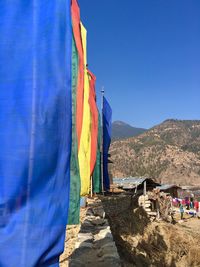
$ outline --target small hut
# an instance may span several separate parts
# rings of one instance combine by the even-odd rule
[[[161,192],[169,193],[173,198],[177,198],[178,196],[178,189],[180,189],[180,187],[176,185],[172,184],[163,184],[159,186],[157,186],[158,190],[159,188]]]
[[[118,188],[127,191],[135,191],[135,193],[142,194],[144,190],[145,192],[153,190],[155,188],[161,184],[156,183],[153,179],[149,178],[137,177],[128,177],[126,178],[113,178],[113,185]]]

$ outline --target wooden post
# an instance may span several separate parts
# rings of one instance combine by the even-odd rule
[[[144,196],[146,196],[146,180],[144,183],[144,187],[143,192]]]
[[[93,195],[93,177],[91,175],[91,185],[90,196],[92,199]]]

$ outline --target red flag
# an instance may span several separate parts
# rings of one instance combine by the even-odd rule
[[[90,89],[89,102],[91,113],[91,158],[90,163],[91,175],[92,175],[95,165],[96,161],[97,149],[98,129],[98,111],[96,101],[96,93],[95,88],[96,78],[93,73],[88,70],[89,79],[90,85]]]
[[[77,50],[78,51],[79,61],[78,77],[77,90],[76,111],[76,125],[78,144],[78,150],[79,150],[81,134],[83,118],[83,114],[84,94],[84,59],[82,41],[81,35],[80,20],[80,9],[77,0],[72,0],[72,4],[71,8],[72,12],[72,20],[73,32]]]

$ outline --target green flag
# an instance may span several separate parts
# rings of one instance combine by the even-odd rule
[[[72,145],[71,156],[70,177],[70,197],[69,208],[68,221],[68,225],[79,224],[80,208],[80,177],[78,159],[78,145],[77,141],[76,124],[76,104],[77,90],[78,68],[78,54],[75,43],[74,36],[72,39]]]
[[[100,193],[102,191],[101,184],[101,117],[99,112],[98,121],[98,139],[97,150],[96,163],[95,168],[93,174],[93,189],[94,193]]]

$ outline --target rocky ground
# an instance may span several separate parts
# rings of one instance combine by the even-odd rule
[[[184,214],[184,220],[180,222],[180,213],[175,214],[175,224],[168,223],[163,221],[157,221],[151,222],[142,208],[137,206],[137,200],[130,195],[119,194],[118,196],[115,195],[101,198],[106,215],[105,219],[102,209],[94,211],[81,209],[81,216],[82,226],[72,226],[67,229],[66,248],[60,259],[60,266],[64,267],[68,266],[73,267],[95,266],[96,267],[114,267],[122,265],[124,267],[200,267],[200,219],[192,217],[189,215]],[[113,247],[113,239],[115,243]],[[115,245],[117,246],[117,251]]]

